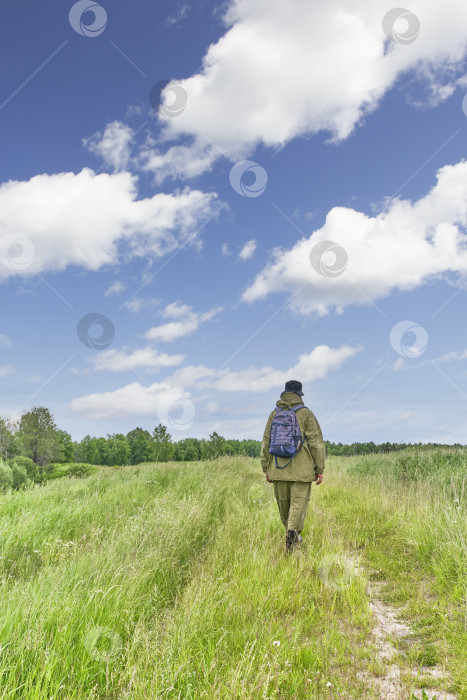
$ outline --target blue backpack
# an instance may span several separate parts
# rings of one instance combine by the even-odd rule
[[[275,456],[275,467],[282,470],[289,465],[292,460],[300,451],[303,445],[303,441],[299,424],[296,413],[300,409],[306,407],[301,404],[290,409],[276,408],[276,413],[272,420],[270,434],[269,449],[269,453]],[[277,460],[278,456],[283,458],[290,457],[290,459],[284,466],[280,467]]]

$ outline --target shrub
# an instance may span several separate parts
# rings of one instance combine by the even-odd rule
[[[11,468],[6,464],[2,461],[0,461],[0,492],[5,492],[12,488],[13,484],[13,477]]]
[[[19,465],[15,462],[11,465],[11,469],[13,484],[13,488],[18,490],[26,484],[28,480],[28,474],[25,468]]]
[[[43,481],[45,482],[57,479],[68,475],[69,467],[67,464],[54,463],[56,464],[50,465],[49,469],[43,474]]]
[[[69,477],[81,478],[85,478],[89,476],[97,470],[93,465],[82,463],[75,464],[70,464],[67,469]]]
[[[24,456],[19,455],[9,459],[8,462],[11,468],[15,464],[19,467],[25,468],[28,478],[33,479],[37,476],[37,467],[33,460],[29,458]]]

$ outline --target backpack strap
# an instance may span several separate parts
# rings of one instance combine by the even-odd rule
[[[304,440],[302,440],[299,448],[293,457],[283,466],[282,467],[278,465],[277,456],[278,455],[274,455],[275,459],[275,464],[276,468],[280,469],[284,469],[285,468],[290,464],[293,459],[301,450],[303,446],[304,442]]]

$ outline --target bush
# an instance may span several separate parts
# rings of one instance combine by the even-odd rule
[[[68,475],[69,468],[67,464],[55,463],[49,467],[47,471],[42,475],[44,482],[54,480]]]
[[[69,477],[82,478],[86,478],[98,470],[92,465],[84,463],[78,463],[76,464],[69,464],[67,471]]]
[[[28,480],[28,474],[25,468],[19,465],[15,462],[12,463],[11,468],[13,483],[13,489],[18,490],[26,484]]]
[[[15,464],[19,467],[25,468],[27,475],[30,479],[35,479],[37,475],[37,467],[33,460],[27,457],[18,455],[18,456],[9,459],[8,462],[11,468]]]
[[[5,492],[12,488],[13,484],[13,476],[11,468],[6,464],[2,461],[0,461],[0,492]]]

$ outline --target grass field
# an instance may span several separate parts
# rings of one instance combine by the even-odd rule
[[[396,455],[328,459],[324,484],[313,489],[301,551],[285,557],[283,550],[284,533],[273,498],[272,487],[265,484],[257,459],[223,458],[215,462],[104,468],[86,479],[59,479],[36,489],[1,496],[0,697],[15,700],[189,698],[382,698],[367,679],[384,675],[385,662],[377,652],[365,580],[382,582],[379,589],[386,604],[397,608],[413,629],[414,636],[400,641],[398,658],[406,698],[429,681],[418,670],[438,664],[446,668],[450,677],[439,681],[439,689],[451,690],[461,700],[467,699],[467,633],[466,602],[467,568],[466,463],[462,455],[453,451],[416,453],[410,450]]]

